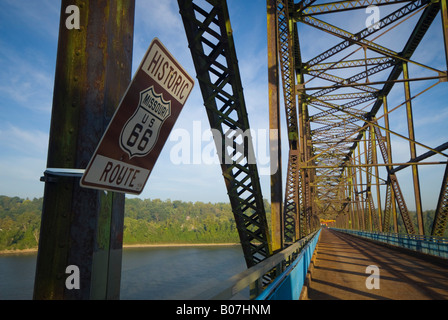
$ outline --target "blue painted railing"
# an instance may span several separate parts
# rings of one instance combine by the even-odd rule
[[[346,229],[331,228],[332,229],[350,234],[356,235],[365,238],[404,248],[426,254],[448,259],[448,238],[435,237],[420,235],[414,235],[390,233],[370,232]]]
[[[321,230],[319,230],[300,252],[297,258],[286,268],[284,272],[280,275],[270,284],[266,288],[255,300],[298,300],[300,296],[305,281],[312,257],[318,241]]]
[[[307,236],[297,241],[281,251],[269,257],[261,262],[222,282],[218,286],[209,288],[192,299],[204,300],[213,299],[211,300],[247,299],[246,294],[242,293],[251,287],[249,295],[251,299],[262,300],[285,299],[298,299],[316,246],[320,233],[320,229],[311,233]],[[272,275],[273,270],[278,270],[280,274],[260,293],[263,277],[269,273]],[[285,271],[280,273],[280,269]]]

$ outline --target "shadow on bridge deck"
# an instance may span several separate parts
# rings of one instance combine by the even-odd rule
[[[381,300],[405,300],[448,299],[448,264],[446,265],[430,262],[425,259],[418,257],[343,233],[327,229],[323,229],[316,253],[316,260],[308,290],[308,300],[364,300],[368,299]],[[371,272],[366,273],[366,268],[372,265],[377,266],[379,270],[379,289],[367,289],[366,280],[372,284]]]

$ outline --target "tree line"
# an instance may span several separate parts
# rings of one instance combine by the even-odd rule
[[[18,197],[12,197],[0,196],[0,250],[17,250],[37,247],[39,236],[42,205],[42,199],[25,200]]]
[[[191,243],[238,243],[239,239],[230,203],[217,203],[189,202],[154,199],[135,199],[126,199],[125,208],[123,244],[130,244]],[[32,200],[15,197],[0,196],[0,250],[17,250],[33,248],[37,248],[38,245],[43,198],[36,198]]]
[[[124,230],[124,244],[178,243],[238,243],[239,239],[231,207],[229,203],[213,203],[173,201],[169,200],[163,201],[159,199],[150,200],[150,199],[143,200],[137,198],[133,199],[126,199],[125,209]]]
[[[127,198],[125,202],[124,231],[123,244],[149,244],[198,243],[239,243],[239,238],[230,203],[215,203],[191,202],[151,199]],[[33,248],[37,248],[39,236],[43,198],[36,198],[31,200],[14,197],[0,196],[0,250],[17,250]],[[434,210],[425,211],[424,217],[425,233],[430,235],[434,214]],[[270,206],[268,201],[264,199],[268,222],[270,220]],[[403,224],[399,215],[399,232],[406,233]],[[415,212],[410,212],[414,225],[417,225]]]

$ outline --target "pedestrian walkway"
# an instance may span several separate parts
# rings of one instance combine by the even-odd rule
[[[308,290],[308,300],[332,300],[336,299],[349,300],[363,300],[367,299],[382,300],[386,299],[397,300],[418,300],[435,299],[444,300],[448,299],[448,265],[433,262],[377,244],[337,231],[323,228],[316,252],[316,260]],[[379,278],[374,277],[379,274]]]

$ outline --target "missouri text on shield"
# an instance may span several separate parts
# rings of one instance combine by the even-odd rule
[[[80,183],[84,187],[135,194],[141,194],[161,151],[194,85],[194,80],[168,51],[156,37],[151,43],[145,55],[103,136],[85,171]]]
[[[153,86],[140,93],[140,101],[137,109],[132,117],[128,120],[121,133],[120,138],[120,147],[127,152],[130,158],[137,156],[141,157],[147,155],[153,148],[158,139],[160,130],[164,122],[171,114],[171,101],[164,101],[161,94],[157,95],[154,90]]]

